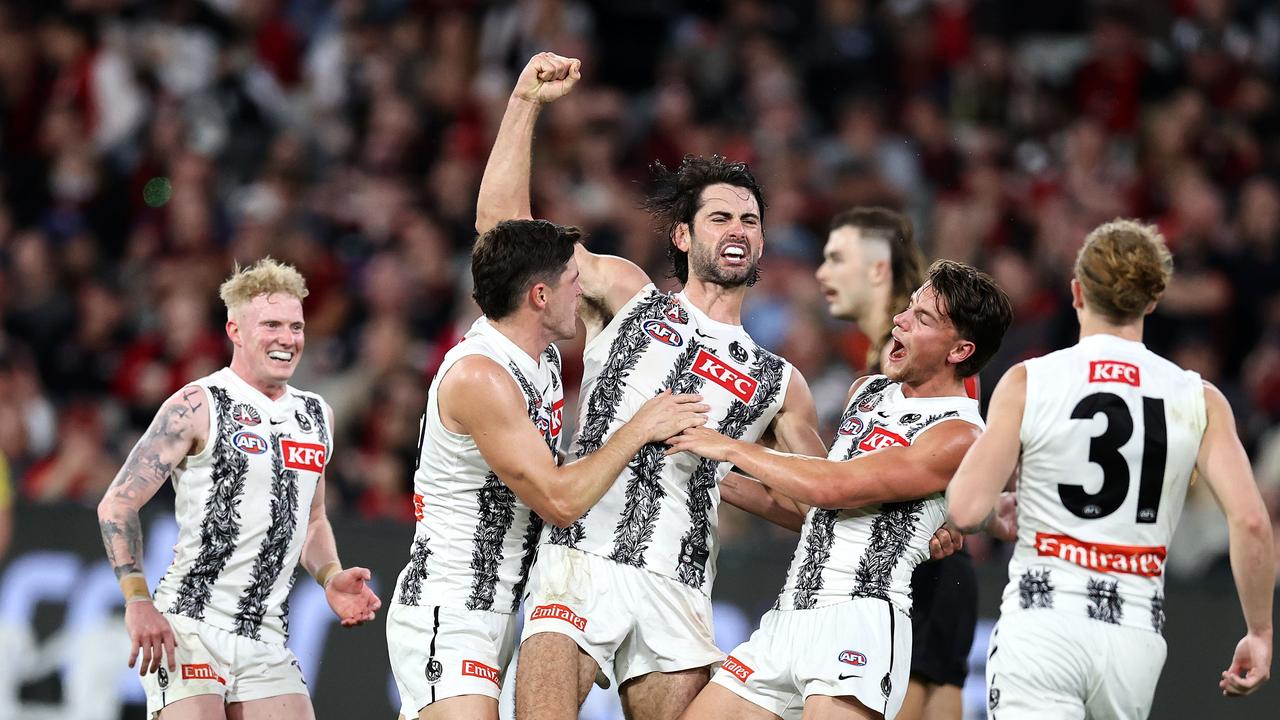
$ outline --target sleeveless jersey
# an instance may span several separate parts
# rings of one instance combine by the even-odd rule
[[[271,400],[227,367],[192,383],[204,390],[211,420],[205,447],[198,455],[188,456],[172,478],[176,493],[175,514],[179,530],[173,561],[156,589],[155,604],[161,611],[188,617],[252,639],[282,644],[287,639],[287,599],[293,584],[316,487],[333,449],[328,406],[318,395],[288,387],[280,400]]]
[[[910,614],[912,573],[917,565],[929,558],[929,542],[946,517],[946,502],[942,492],[924,498],[849,509],[810,508],[782,591],[775,607],[782,610],[811,609],[862,597],[885,599],[904,614]],[[964,396],[904,397],[900,385],[883,376],[873,376],[864,382],[847,404],[829,454],[829,460],[846,461],[875,450],[911,444],[928,430],[953,419],[984,427],[976,400]]]
[[[625,304],[607,326],[584,350],[584,370],[575,453],[580,458],[596,450],[649,399],[668,387],[675,393],[700,393],[711,407],[708,424],[726,435],[754,443],[770,424],[784,400],[791,373],[790,364],[756,344],[742,327],[712,320],[679,293],[662,293],[649,284]],[[684,453],[668,457],[664,443],[652,443],[643,447],[599,502],[570,528],[547,528],[546,541],[572,547],[671,578],[710,595],[715,571],[720,480],[731,466]]]
[[[1202,379],[1195,373],[1182,369],[1146,349],[1143,344],[1108,335],[1090,335],[1073,347],[1024,362],[1027,377],[1025,410],[1021,427],[1022,463],[1018,489],[1018,538],[1002,603],[1002,614],[1044,608],[1105,622],[1161,632],[1164,624],[1163,576],[1167,546],[1180,515],[1206,423]]]
[[[541,518],[519,499],[484,461],[472,437],[451,432],[442,423],[439,406],[439,386],[448,371],[462,358],[477,354],[494,360],[512,376],[524,395],[529,420],[537,427],[553,457],[558,457],[563,408],[560,355],[556,346],[550,344],[536,361],[481,317],[446,355],[430,387],[426,406],[420,425],[418,462],[414,475],[416,528],[407,564],[397,579],[393,600],[406,606],[432,605],[461,609],[513,613],[517,610],[543,526]]]

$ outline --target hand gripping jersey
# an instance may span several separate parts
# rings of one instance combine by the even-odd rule
[[[430,387],[427,404],[420,425],[418,465],[414,473],[416,529],[408,563],[398,577],[393,600],[402,604],[514,613],[518,607],[544,522],[523,503],[485,463],[472,437],[449,432],[441,422],[438,400],[439,384],[456,362],[470,355],[482,355],[495,361],[510,374],[524,394],[529,419],[540,431],[553,458],[557,456],[563,409],[560,352],[551,344],[536,361],[481,317],[446,355]]]
[[[163,612],[184,616],[251,639],[283,644],[287,636],[287,599],[293,584],[316,486],[330,457],[333,445],[327,404],[317,395],[287,387],[280,400],[271,400],[226,367],[193,383],[204,390],[209,407],[210,424],[206,446],[198,455],[188,456],[173,478],[176,494],[175,515],[180,530],[173,561],[156,589],[155,605]]]
[[[1093,335],[1083,338],[1076,346],[1025,362],[1027,377],[1025,410],[1021,428],[1022,462],[1018,490],[1018,538],[1002,603],[1002,614],[1045,608],[1105,622],[1161,632],[1163,625],[1163,577],[1167,545],[1181,511],[1206,423],[1202,381],[1197,374],[1182,369],[1146,349],[1144,345],[1109,335]]]
[[[648,400],[668,387],[675,393],[700,393],[711,407],[708,425],[728,436],[754,443],[770,424],[784,400],[791,373],[790,364],[756,344],[742,327],[714,321],[695,307],[683,294],[666,294],[649,284],[624,305],[603,331],[586,346],[578,433],[574,449],[578,458],[595,451]],[[710,595],[715,569],[720,480],[731,466],[684,453],[668,457],[663,442],[644,446],[596,506],[568,529],[548,528],[546,540],[669,577]]]
[[[946,503],[942,492],[925,498],[843,510],[810,508],[776,608],[786,610],[817,608],[861,597],[879,598],[891,602],[901,612],[909,615],[911,604],[911,577],[916,566],[929,558],[929,542],[946,517]],[[909,445],[927,431],[947,421],[960,420],[984,429],[977,402],[967,397],[904,397],[900,386],[884,376],[872,376],[862,384],[847,405],[827,458],[841,462],[884,448]]]

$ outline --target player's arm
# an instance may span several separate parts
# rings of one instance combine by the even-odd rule
[[[597,451],[559,468],[541,435],[528,417],[526,399],[508,373],[490,358],[471,355],[455,363],[438,388],[442,416],[474,439],[482,457],[499,478],[543,519],[561,528],[570,525],[592,507],[604,494],[644,444],[662,441],[686,428],[705,423],[708,406],[700,402],[700,396],[663,393],[650,400]]]
[[[349,627],[373,620],[382,603],[366,584],[371,577],[370,571],[362,567],[343,568],[338,555],[334,534],[326,512],[326,493],[325,474],[322,472],[317,482],[310,509],[308,522],[300,556],[300,564],[324,588],[326,599],[344,627]],[[328,411],[329,427],[334,427],[332,412]]]
[[[963,532],[970,533],[981,531],[992,520],[1003,489],[1016,469],[1021,450],[1020,434],[1026,399],[1026,369],[1021,363],[1009,369],[995,388],[989,406],[987,427],[965,456],[947,490],[949,520]]]
[[[483,234],[503,220],[532,218],[530,195],[531,158],[534,128],[542,107],[569,93],[580,78],[580,61],[545,52],[534,56],[523,69],[512,92],[482,178],[477,201],[476,231]],[[603,309],[610,318],[641,288],[650,281],[647,274],[635,264],[620,257],[593,254],[580,245],[574,249],[580,275],[579,282],[588,301],[580,306],[583,313],[595,308]]]
[[[163,656],[167,658],[169,670],[175,670],[174,648],[175,643],[171,628],[152,603],[143,569],[143,541],[139,511],[169,479],[173,471],[188,455],[199,454],[208,440],[209,411],[204,390],[197,386],[188,386],[171,396],[161,407],[150,426],[135,445],[98,506],[100,529],[108,559],[120,584],[126,603],[126,625],[133,643],[128,665],[132,668],[141,651],[140,675],[158,670]]]
[[[719,486],[722,500],[744,511],[751,513],[781,527],[799,532],[803,526],[807,510],[794,500],[757,481],[736,472],[729,472],[721,481]]]
[[[1238,437],[1235,420],[1229,402],[1215,386],[1205,381],[1204,388],[1207,422],[1197,460],[1197,470],[1204,478],[1228,520],[1230,561],[1248,632],[1237,646],[1230,667],[1223,673],[1219,685],[1225,695],[1248,695],[1269,678],[1272,652],[1272,603],[1276,578],[1272,532],[1267,510],[1257,487],[1249,460]]]

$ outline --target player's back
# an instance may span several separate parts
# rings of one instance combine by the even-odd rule
[[[1135,342],[1105,333],[1084,337],[1076,346],[1026,362],[1026,401],[1020,435],[1022,454],[1018,491],[1018,539],[1001,613],[1048,608],[1105,622],[1160,631],[1163,625],[1163,577],[1168,543],[1181,511],[1206,423],[1202,381],[1196,373],[1182,369]]]

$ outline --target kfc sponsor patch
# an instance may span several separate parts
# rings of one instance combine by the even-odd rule
[[[424,496],[418,492],[413,495],[413,507],[415,520],[420,521],[424,520],[424,511],[425,505]]]
[[[746,373],[733,367],[706,350],[701,348],[693,363],[692,370],[694,374],[709,380],[728,391],[745,403],[751,403],[759,382]]]
[[[877,425],[868,435],[859,442],[858,447],[862,452],[870,452],[896,446],[906,446],[910,443],[899,435]]]
[[[295,470],[302,470],[319,473],[323,472],[325,466],[327,449],[325,445],[314,443],[296,441],[288,438],[283,438],[280,442],[285,467]]]
[[[1136,365],[1124,362],[1106,360],[1090,361],[1089,368],[1089,383],[1122,383],[1137,387],[1141,385],[1140,370]]]

